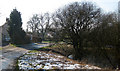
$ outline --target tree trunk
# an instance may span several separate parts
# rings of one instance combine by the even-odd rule
[[[120,52],[120,47],[118,46],[117,46],[115,51],[116,53],[115,58],[116,56],[115,60],[116,58],[117,67],[120,71],[120,54],[119,56]]]
[[[83,56],[83,51],[82,47],[77,43],[79,42],[75,42],[73,43],[74,51],[75,59],[77,59],[81,60]]]

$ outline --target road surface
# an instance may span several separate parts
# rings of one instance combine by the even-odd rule
[[[15,66],[15,60],[22,55],[27,52],[31,50],[37,49],[42,47],[49,46],[49,44],[39,44],[31,43],[33,44],[25,45],[24,45],[20,47],[15,47],[11,46],[7,45],[9,46],[4,46],[2,50],[0,50],[0,70],[13,69],[13,66]]]

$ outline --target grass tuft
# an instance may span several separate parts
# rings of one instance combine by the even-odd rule
[[[0,50],[2,50],[2,47],[0,47]]]

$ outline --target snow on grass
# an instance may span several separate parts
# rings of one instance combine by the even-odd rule
[[[100,68],[95,66],[85,65],[80,64],[75,62],[74,61],[67,58],[63,56],[49,52],[50,53],[45,52],[41,51],[43,52],[37,51],[39,52],[29,52],[24,55],[18,59],[18,63],[19,69],[24,69],[22,70],[29,69],[27,70],[36,69],[34,70],[41,69],[47,69],[45,70],[52,69],[102,69]]]

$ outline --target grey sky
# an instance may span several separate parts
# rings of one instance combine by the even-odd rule
[[[26,27],[26,23],[32,15],[33,14],[45,13],[46,12],[52,13],[59,8],[63,6],[72,2],[78,1],[76,2],[86,1],[90,1],[94,3],[98,6],[102,8],[105,12],[112,12],[117,11],[118,3],[119,0],[1,0],[0,3],[0,14],[1,12],[0,17],[0,26],[5,23],[6,17],[9,17],[10,12],[15,8],[17,8],[17,10],[21,12],[22,16],[23,26],[24,30]]]

